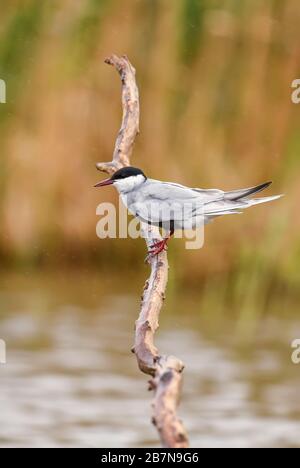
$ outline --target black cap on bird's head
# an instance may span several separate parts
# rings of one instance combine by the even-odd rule
[[[95,185],[95,187],[99,187],[113,184],[113,183],[118,181],[123,180],[129,177],[142,175],[143,176],[145,180],[147,178],[141,169],[130,166],[126,166],[116,171],[111,177],[100,182]]]

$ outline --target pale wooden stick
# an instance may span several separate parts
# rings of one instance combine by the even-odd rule
[[[160,435],[162,446],[172,448],[185,448],[189,446],[188,437],[183,425],[176,413],[178,403],[181,390],[183,363],[178,359],[172,356],[161,356],[154,344],[154,335],[159,325],[159,315],[163,303],[168,277],[168,265],[167,254],[164,250],[157,256],[147,256],[151,267],[151,274],[144,287],[139,317],[136,322],[135,333],[135,342],[132,351],[135,353],[140,370],[145,373],[151,375],[150,389],[154,390],[153,409],[153,416],[152,420]],[[121,76],[122,84],[122,99],[123,113],[122,124],[116,142],[112,162],[106,163],[97,163],[97,169],[110,174],[114,173],[119,168],[130,165],[130,160],[136,135],[139,131],[139,97],[134,68],[126,56],[118,57],[113,55],[104,61],[115,67]],[[158,228],[142,225],[143,236],[149,249],[153,239],[161,239]]]

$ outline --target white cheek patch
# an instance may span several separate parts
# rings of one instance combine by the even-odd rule
[[[113,183],[119,191],[122,192],[126,192],[130,191],[140,184],[144,181],[144,177],[141,175],[137,175],[139,176],[131,176],[124,179],[117,180]]]
[[[128,178],[117,180],[114,184],[117,188],[119,191],[123,192],[128,191],[132,189],[134,185],[133,177],[128,177]]]

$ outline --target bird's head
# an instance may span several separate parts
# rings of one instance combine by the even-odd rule
[[[147,178],[143,172],[143,171],[137,168],[130,166],[122,168],[115,172],[111,177],[100,182],[95,185],[95,187],[102,187],[108,185],[112,185],[112,184],[116,187],[119,192],[124,193],[128,192],[132,190],[141,184],[144,183]]]

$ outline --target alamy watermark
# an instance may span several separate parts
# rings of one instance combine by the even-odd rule
[[[291,359],[294,364],[300,364],[300,339],[296,339],[291,343],[291,347],[295,350],[292,352]]]
[[[300,102],[300,79],[294,79],[291,85],[292,88],[295,88],[291,95],[291,99],[294,104],[299,104]]]
[[[204,230],[205,218],[203,205],[196,202],[192,203],[172,203],[162,202],[158,204],[157,202],[141,204],[136,208],[135,217],[129,220],[126,207],[127,203],[126,199],[122,195],[122,202],[120,196],[118,214],[114,204],[107,202],[99,204],[96,210],[96,214],[101,217],[96,226],[96,234],[100,239],[111,238],[120,238],[124,239],[129,237],[133,239],[142,238],[157,238],[158,233],[157,229],[162,228],[164,237],[174,230],[174,238],[185,238],[185,249],[199,249],[203,247],[204,243]],[[157,230],[150,230],[146,228],[150,225],[156,226]]]
[[[2,79],[0,79],[0,103],[6,103],[6,82]]]
[[[2,364],[6,364],[6,344],[4,340],[0,339],[0,365]]]

